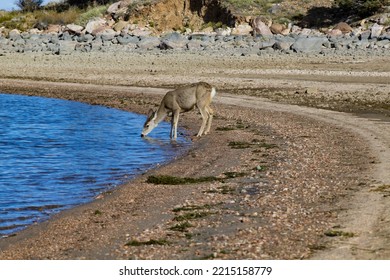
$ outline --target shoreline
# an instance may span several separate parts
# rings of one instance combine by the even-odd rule
[[[211,77],[222,88],[213,104],[215,116],[210,135],[194,140],[194,147],[173,162],[150,171],[113,191],[103,195],[93,202],[59,214],[52,219],[5,240],[0,240],[0,259],[289,259],[314,258],[337,247],[339,242],[343,242],[343,235],[333,238],[326,235],[329,231],[349,232],[348,223],[340,224],[340,216],[360,206],[352,204],[359,193],[370,193],[380,199],[381,193],[369,192],[373,185],[387,183],[378,181],[374,174],[378,164],[383,164],[373,148],[350,123],[354,117],[348,114],[265,101],[262,97],[226,93],[219,78]],[[84,84],[58,82],[62,78],[57,76],[53,82],[0,79],[0,88],[4,90],[50,97],[58,97],[144,113],[159,102],[166,89],[132,88],[120,86]],[[196,178],[210,176],[219,179],[211,182],[183,185],[156,185],[145,183],[148,175],[167,175]],[[183,115],[178,125],[195,132],[200,124],[199,117],[194,111]],[[382,242],[379,246],[386,249],[370,254],[360,254],[351,249],[352,255],[343,255],[344,258],[389,258],[387,245]],[[354,250],[355,236],[348,240]],[[322,259],[334,259],[338,256],[326,255]],[[167,77],[157,75],[156,87],[160,87],[159,77]],[[354,228],[357,237],[364,236]],[[374,221],[379,217],[369,217]]]
[[[28,241],[32,236],[34,240],[36,238],[41,239],[39,236],[42,231],[51,231],[50,225],[55,224],[59,222],[62,223],[62,220],[72,220],[76,216],[83,212],[87,211],[92,212],[94,208],[99,209],[104,206],[104,202],[99,200],[106,200],[106,196],[111,197],[107,199],[112,200],[112,196],[116,197],[117,200],[121,193],[123,188],[128,188],[128,185],[136,185],[140,183],[140,180],[145,180],[144,177],[146,176],[142,176],[137,178],[113,191],[113,195],[109,193],[104,195],[98,200],[75,208],[64,212],[57,215],[53,218],[48,221],[38,225],[32,227],[20,233],[16,234],[16,237],[6,238],[5,243],[9,243],[6,247],[10,248],[16,245],[18,248],[18,243],[21,241],[25,241],[25,237]],[[189,154],[197,152],[197,149],[202,149],[202,147],[196,147],[200,145],[202,146],[208,143],[201,143],[207,141],[206,137],[205,139],[196,140],[200,143],[195,142],[195,147],[190,150]],[[177,160],[162,167],[162,169],[168,168],[168,171],[172,167],[178,169],[178,165]],[[159,173],[159,169],[158,169],[147,172],[147,174]],[[171,207],[174,206],[173,201],[167,202],[164,200],[163,204],[171,204]],[[183,155],[183,157],[178,159],[179,161],[188,158],[188,155]],[[181,193],[180,187],[175,187],[176,192]],[[251,215],[247,218],[246,215],[241,219],[250,219]],[[142,201],[145,198],[138,198]],[[112,202],[108,202],[108,204],[112,204]],[[99,210],[104,213],[106,211]],[[149,212],[145,210],[141,212]],[[27,254],[28,258],[30,258],[29,254]],[[201,174],[205,171],[200,171]],[[158,189],[162,188],[159,185]],[[145,207],[149,208],[146,204]],[[16,242],[11,239],[17,240]],[[183,124],[187,126],[187,123]],[[161,200],[161,197],[157,198]],[[4,242],[0,242],[0,244],[4,243]],[[189,192],[188,188],[186,191]],[[205,175],[210,175],[206,173]],[[89,215],[93,215],[92,213]],[[242,215],[238,215],[239,217]],[[59,225],[55,225],[58,227]],[[159,97],[156,98],[159,99]]]

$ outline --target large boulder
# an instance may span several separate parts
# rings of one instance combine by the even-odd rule
[[[118,20],[122,18],[122,19],[126,17],[128,12],[129,1],[128,0],[126,1],[119,1],[114,3],[108,7],[107,12],[114,20]]]
[[[182,49],[187,47],[188,39],[185,37],[176,32],[174,32],[172,33],[167,34],[161,39],[161,43],[160,48],[163,49]]]
[[[161,42],[159,38],[155,37],[142,37],[140,41],[138,42],[137,47],[140,49],[147,50],[151,50],[156,48],[160,46]]]
[[[268,26],[262,20],[262,18],[258,17],[252,21],[252,26],[254,35],[272,36],[273,34]]]
[[[79,25],[73,24],[69,24],[67,25],[66,26],[65,31],[67,31],[72,34],[81,34],[82,30],[83,32],[84,27]]]
[[[384,28],[385,27],[376,23],[371,27],[371,36],[370,36],[372,39],[380,37],[381,34]]]
[[[338,29],[333,29],[331,30],[327,33],[328,35],[333,37],[342,36],[343,34],[344,33],[340,30]]]
[[[247,23],[243,24],[241,24],[237,26],[231,30],[231,35],[249,35],[253,32],[253,28]]]
[[[133,45],[137,44],[140,40],[139,41],[139,37],[135,36],[127,35],[123,36],[118,36],[117,39],[119,44],[122,45]]]
[[[62,29],[61,25],[55,24],[49,24],[47,28],[46,33],[53,34],[57,34],[61,32],[62,30]]]
[[[119,32],[123,30],[128,27],[129,23],[125,21],[121,20],[119,21],[113,25],[113,29],[116,31],[120,31]]]
[[[85,28],[85,31],[90,34],[96,35],[98,29],[100,31],[106,27],[107,27],[107,21],[101,18],[95,18],[88,21],[88,22]]]
[[[107,28],[101,32],[96,34],[96,35],[100,35],[101,39],[104,41],[110,41],[114,39],[118,34],[119,33],[110,28]]]
[[[349,33],[353,31],[352,27],[347,23],[345,22],[341,22],[337,24],[336,25],[333,29],[334,30],[339,30],[344,34],[345,34]]]
[[[273,23],[270,27],[270,31],[274,34],[282,34],[282,33],[285,28],[285,26],[281,24],[277,23]]]
[[[21,38],[21,32],[17,29],[12,29],[14,30],[9,31],[8,37],[10,37],[8,38],[12,40],[16,40],[20,38]]]
[[[329,42],[327,38],[321,37],[300,37],[292,44],[291,49],[295,51],[295,52],[304,53],[318,53],[323,49],[323,45],[328,42]]]

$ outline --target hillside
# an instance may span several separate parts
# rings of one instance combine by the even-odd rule
[[[356,11],[348,11],[336,8],[333,0],[316,0],[312,1],[302,0],[207,0],[200,1],[187,0],[125,0],[116,2],[111,0],[106,6],[95,6],[83,9],[63,4],[51,4],[37,11],[27,13],[17,12],[8,12],[0,11],[0,26],[9,30],[16,29],[23,31],[34,28],[47,29],[48,25],[63,25],[75,23],[84,27],[89,20],[97,17],[106,18],[112,26],[117,22],[135,24],[149,28],[155,33],[159,33],[171,30],[184,31],[188,30],[197,31],[207,28],[216,28],[224,26],[233,27],[242,23],[248,23],[256,17],[261,16],[267,20],[286,25],[290,23],[303,27],[313,28],[328,27],[342,21],[346,21],[350,23],[356,22],[360,19]],[[388,7],[384,11],[389,11]]]

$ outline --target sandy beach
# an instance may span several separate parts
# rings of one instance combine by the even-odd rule
[[[390,259],[390,106],[390,58],[386,56],[364,55],[356,56],[277,54],[266,56],[250,55],[244,56],[202,55],[198,53],[153,52],[140,54],[118,53],[83,53],[57,56],[41,54],[5,54],[0,57],[0,91],[59,98],[112,107],[144,114],[151,108],[157,107],[163,95],[168,89],[193,82],[204,81],[216,86],[218,93],[212,104],[215,114],[210,135],[194,139],[190,150],[174,160],[142,175],[112,191],[101,194],[92,202],[63,212],[44,222],[30,227],[7,238],[0,239],[0,259]],[[147,178],[164,175],[193,178],[211,178],[206,182],[174,185],[148,184]],[[179,125],[195,135],[200,125],[200,114],[192,111],[181,116]]]

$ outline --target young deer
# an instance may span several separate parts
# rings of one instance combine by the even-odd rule
[[[182,112],[186,112],[191,110],[196,106],[200,111],[203,121],[197,136],[201,136],[203,134],[208,134],[213,116],[213,111],[210,107],[210,104],[213,98],[216,94],[216,88],[204,82],[198,82],[200,83],[191,84],[166,93],[157,111],[150,110],[141,135],[143,137],[150,133],[170,112],[172,115],[170,137],[176,140],[177,136],[177,126],[179,118],[179,114]]]

